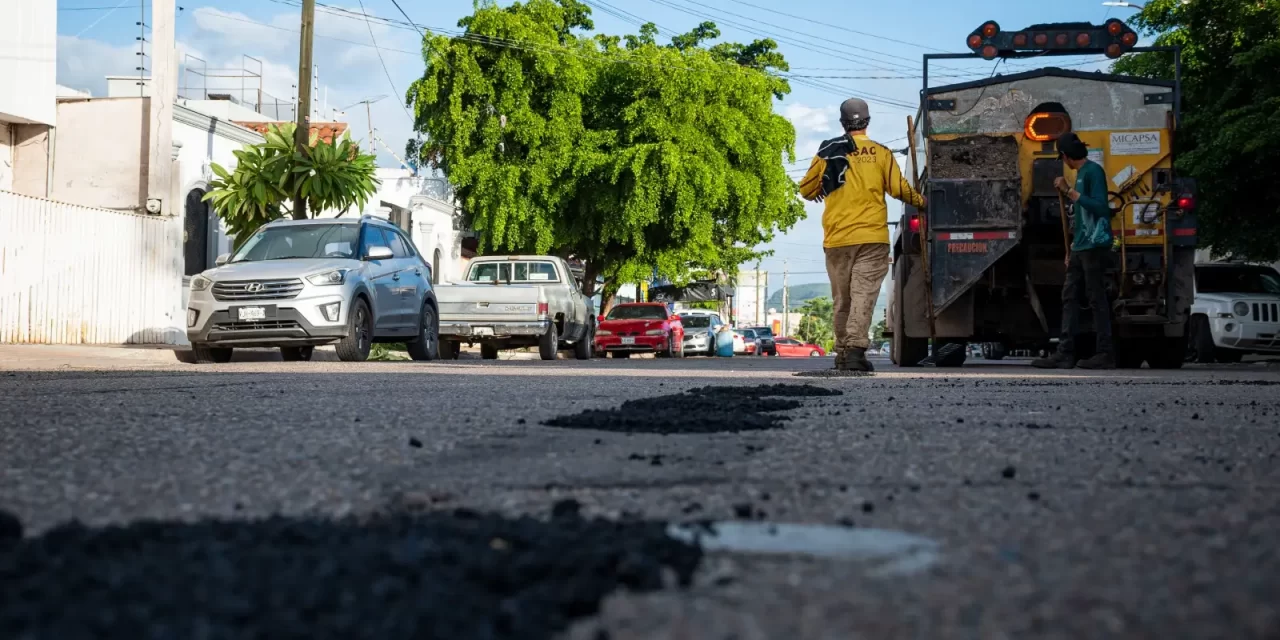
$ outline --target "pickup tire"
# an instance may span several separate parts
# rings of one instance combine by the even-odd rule
[[[573,346],[575,358],[579,360],[588,360],[592,358],[594,347],[594,336],[595,332],[593,323],[588,323],[583,335]]]
[[[231,361],[233,354],[233,348],[212,347],[204,343],[193,343],[191,350],[191,358],[195,364],[223,364]]]
[[[281,347],[280,349],[283,360],[287,362],[300,361],[308,361],[312,360],[314,352],[314,346],[303,346],[299,347]]]
[[[357,298],[348,318],[348,334],[334,346],[340,360],[346,362],[359,362],[367,360],[370,352],[373,332],[372,327],[372,317],[367,303],[361,298]]]
[[[1205,315],[1195,315],[1190,320],[1188,327],[1188,346],[1187,355],[1189,360],[1196,363],[1209,364],[1216,362],[1215,353],[1216,349],[1213,339],[1209,322]]]
[[[440,342],[439,347],[440,358],[444,360],[458,360],[459,358],[461,346],[459,342],[446,340]]]
[[[905,295],[906,279],[909,274],[909,258],[905,255],[901,255],[895,262],[894,268],[898,271],[895,275],[895,282],[899,283],[894,295],[895,315],[895,325],[890,346],[890,353],[892,362],[899,367],[917,367],[921,361],[929,355],[929,338],[910,338],[906,335],[903,299]]]
[[[499,350],[497,344],[492,342],[481,342],[481,353],[482,359],[489,360],[496,360],[499,356]]]
[[[541,360],[555,360],[558,354],[559,338],[555,323],[549,323],[547,331],[540,337],[538,347]]]
[[[431,361],[439,358],[439,326],[438,317],[434,308],[430,303],[425,303],[420,313],[418,338],[406,343],[407,351],[411,358],[416,361]]]

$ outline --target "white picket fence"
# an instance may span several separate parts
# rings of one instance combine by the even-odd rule
[[[185,341],[182,290],[182,231],[180,219],[94,209],[0,191],[0,343],[77,344],[180,344]]]

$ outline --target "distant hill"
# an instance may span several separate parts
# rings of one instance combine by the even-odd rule
[[[831,289],[829,283],[810,283],[790,286],[788,304],[793,309],[797,309],[810,299],[822,297],[831,297]],[[768,297],[766,303],[769,308],[782,308],[783,291],[780,287]]]

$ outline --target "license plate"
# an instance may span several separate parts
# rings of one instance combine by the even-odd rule
[[[620,339],[622,345],[635,345],[635,337],[624,337]]]
[[[494,336],[494,331],[492,327],[473,327],[473,334],[477,336]]]
[[[238,318],[240,321],[255,320],[260,320],[265,319],[265,307],[242,307],[238,309]]]

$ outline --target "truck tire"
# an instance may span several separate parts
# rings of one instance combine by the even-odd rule
[[[955,368],[962,367],[967,360],[968,353],[966,341],[950,339],[936,339],[933,348],[934,355],[938,354],[940,350],[949,345],[954,344],[961,345],[961,349],[954,355],[940,360],[935,363],[935,366],[941,368]]]
[[[589,321],[584,334],[573,346],[575,358],[579,360],[587,360],[591,359],[594,349],[594,324]]]
[[[314,346],[303,346],[299,347],[281,347],[280,349],[283,360],[287,362],[300,361],[308,361],[312,360],[314,352]]]
[[[548,330],[539,338],[539,355],[542,360],[555,360],[558,354],[559,338],[555,323],[549,323]]]
[[[348,334],[334,346],[340,360],[346,362],[361,362],[367,360],[371,349],[373,332],[372,317],[367,303],[358,297],[348,317]]]
[[[1149,348],[1144,343],[1147,341],[1139,340],[1128,340],[1116,345],[1115,356],[1116,367],[1119,369],[1141,369]]]
[[[1211,364],[1216,361],[1215,354],[1216,349],[1207,317],[1202,315],[1196,315],[1191,318],[1188,327],[1188,358],[1194,363]]]
[[[440,358],[444,360],[458,360],[459,358],[461,346],[459,342],[446,340],[445,341],[441,341],[439,346]]]
[[[434,308],[430,303],[424,303],[419,317],[419,333],[416,339],[406,344],[407,351],[413,361],[431,361],[439,358],[439,326],[438,317]]]
[[[906,278],[909,273],[908,257],[904,255],[896,259],[894,267],[897,271],[895,275],[895,282],[902,283],[896,287],[894,304],[896,308],[893,338],[890,344],[890,353],[892,362],[901,367],[915,367],[929,355],[929,344],[927,338],[911,338],[906,335],[903,299],[904,295]]]
[[[195,364],[223,364],[231,361],[233,354],[233,348],[212,347],[204,343],[193,343],[191,349],[191,358]]]
[[[497,344],[493,342],[481,342],[481,351],[482,359],[489,360],[496,360],[499,356],[499,350]]]

